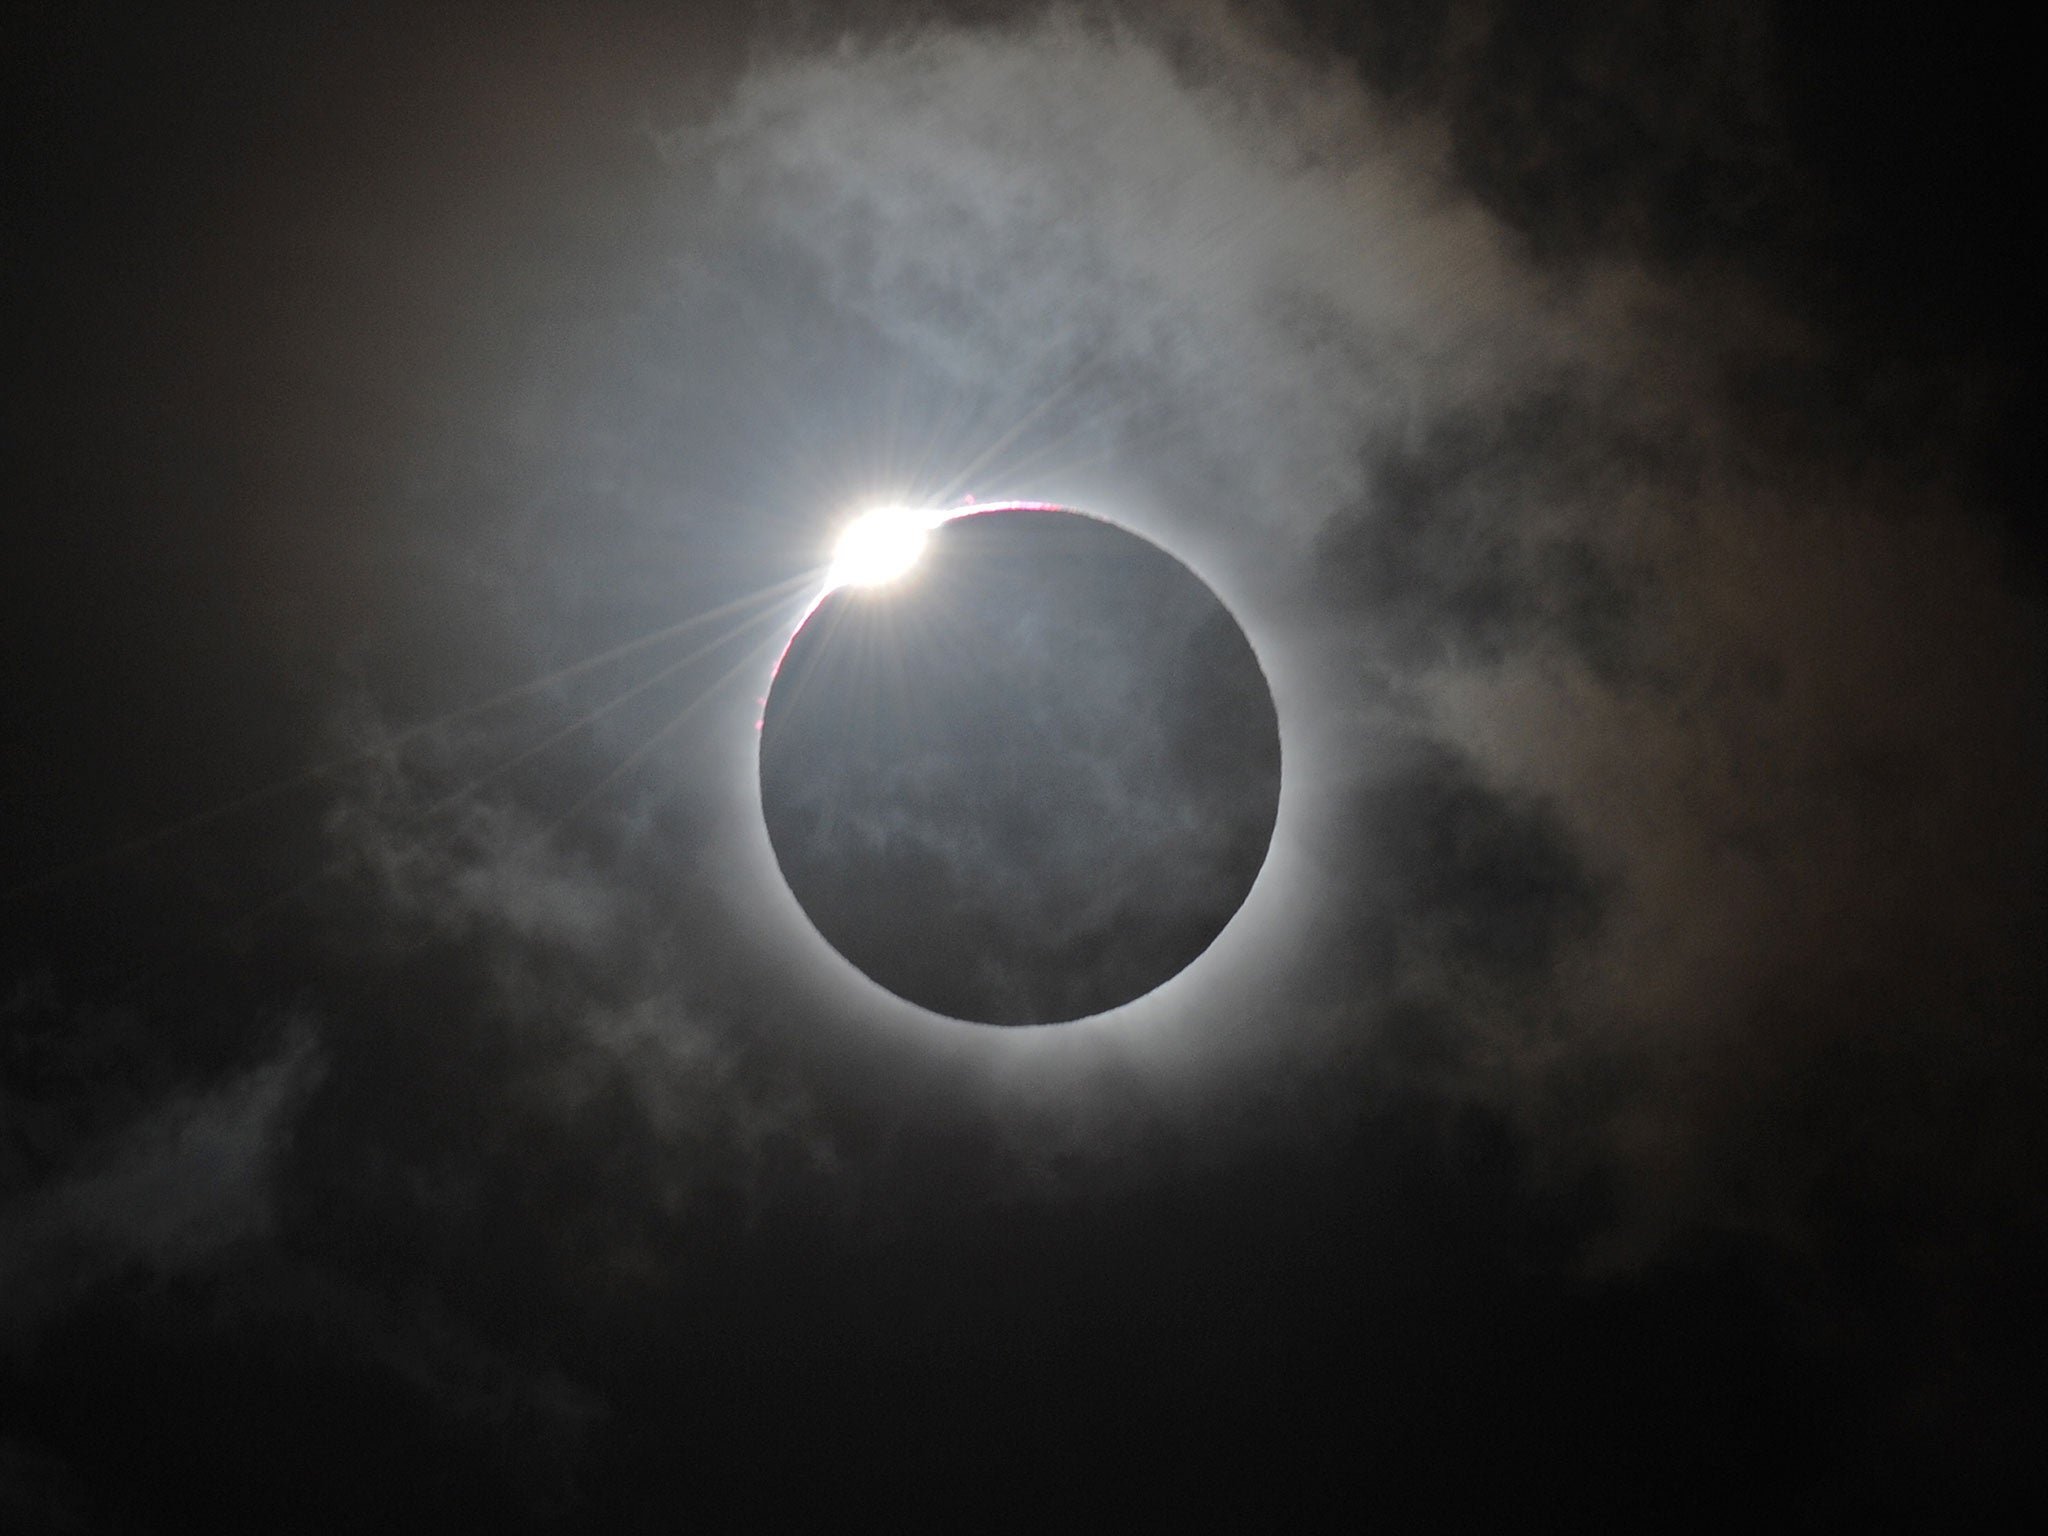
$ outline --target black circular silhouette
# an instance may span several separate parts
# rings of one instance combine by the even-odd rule
[[[914,568],[890,582],[830,591],[791,642],[769,692],[761,725],[762,810],[775,856],[795,897],[830,946],[883,988],[944,1016],[996,1024],[1048,1024],[1097,1014],[1146,994],[1202,954],[1244,902],[1269,847],[1280,791],[1280,745],[1273,699],[1247,638],[1222,603],[1190,570],[1145,538],[1072,510],[1006,510],[974,512],[936,526]]]

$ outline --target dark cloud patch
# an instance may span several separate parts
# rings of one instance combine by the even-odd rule
[[[313,1026],[299,1018],[273,1029],[274,1054],[215,1083],[166,1089],[137,1078],[134,1049],[117,1053],[108,1067],[82,1074],[62,1069],[77,1062],[76,1042],[109,1051],[109,1036],[136,1044],[127,1018],[70,1015],[56,1040],[48,1018],[24,1020],[17,1004],[8,1073],[0,1087],[8,1111],[5,1204],[0,1206],[6,1304],[0,1320],[8,1344],[19,1344],[97,1285],[136,1272],[165,1277],[207,1272],[239,1250],[266,1242],[273,1232],[277,1180],[304,1098],[322,1076],[324,1061]],[[105,1081],[118,1072],[131,1081],[126,1093]]]
[[[457,1523],[480,1516],[527,1525],[565,1508],[575,1496],[574,1450],[602,1408],[561,1376],[505,1361],[427,1300],[391,1301],[338,1287],[322,1275],[259,1260],[237,1264],[203,1289],[188,1280],[105,1291],[53,1327],[18,1380],[37,1395],[32,1417],[11,1406],[8,1416],[37,1441],[56,1437],[74,1449],[68,1470],[75,1484],[92,1489],[89,1529],[155,1529],[170,1502],[219,1529],[311,1518],[339,1529],[360,1521]]]
[[[1575,855],[1567,832],[1543,806],[1491,792],[1477,779],[1470,764],[1436,747],[1413,749],[1401,771],[1375,784],[1358,835],[1361,867],[1371,871],[1389,934],[1381,961],[1392,975],[1436,976],[1451,987],[1503,988],[1519,993],[1542,982],[1558,963],[1563,948],[1599,919],[1599,893],[1594,878]]]
[[[1436,57],[1462,176],[1492,208],[1525,235],[1540,258],[1581,258],[1619,248],[1664,261],[1717,260],[1784,236],[1784,225],[1800,217],[1800,199],[1784,126],[1777,38],[1758,10],[1703,4],[1581,4],[1542,18],[1514,7],[1467,7],[1461,37]]]
[[[562,845],[513,803],[479,806],[449,825],[421,825],[412,793],[384,785],[335,819],[345,853],[363,861],[354,900],[374,900],[352,937],[352,975],[329,992],[349,1047],[308,1107],[294,1151],[294,1240],[377,1290],[412,1283],[465,1290],[501,1328],[523,1337],[537,1317],[558,1317],[579,1286],[601,1298],[654,1281],[661,1253],[701,1219],[715,1230],[784,1202],[816,1201],[803,1186],[831,1176],[831,1139],[768,1046],[746,1039],[759,998],[734,1011],[719,1001],[720,974],[706,951],[720,919],[715,909],[684,920],[669,901],[602,875],[582,849]],[[534,1223],[551,1235],[534,1249]]]
[[[1602,424],[1591,407],[1562,390],[1539,390],[1499,407],[1450,413],[1430,423],[1413,442],[1372,452],[1363,497],[1324,528],[1317,545],[1334,598],[1357,605],[1384,639],[1391,665],[1400,669],[1489,665],[1530,647],[1549,646],[1569,653],[1608,685],[1621,686],[1639,666],[1640,608],[1657,600],[1624,537],[1614,537],[1645,493],[1667,475],[1658,445],[1638,440],[1626,423]]]

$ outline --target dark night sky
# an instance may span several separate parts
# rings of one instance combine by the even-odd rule
[[[7,504],[0,577],[0,1529],[667,1529],[894,1508],[1030,1530],[1098,1508],[1147,1526],[1626,1522],[1640,1528],[1950,1527],[2042,1485],[2044,754],[2037,275],[2021,232],[2041,177],[2032,32],[1957,9],[1305,1],[1088,12],[1004,6],[58,8],[6,23]],[[979,1030],[894,1003],[825,951],[773,871],[753,775],[765,675],[838,520],[867,498],[1056,500],[1114,516],[1195,568],[1238,614],[1272,681],[1287,765],[1273,853],[1247,906],[1195,969],[1123,1011],[1051,1030]]]

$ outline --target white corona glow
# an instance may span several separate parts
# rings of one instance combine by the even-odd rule
[[[827,589],[850,585],[875,585],[895,579],[909,570],[922,552],[930,529],[940,518],[931,512],[901,507],[881,507],[861,514],[846,526],[836,542],[827,578]]]

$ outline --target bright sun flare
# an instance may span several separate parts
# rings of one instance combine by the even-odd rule
[[[835,546],[827,583],[829,587],[882,584],[903,574],[914,564],[925,544],[928,532],[936,519],[930,512],[900,507],[884,507],[861,514],[844,528]]]

